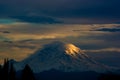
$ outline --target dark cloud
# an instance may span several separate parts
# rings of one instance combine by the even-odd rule
[[[94,31],[98,31],[111,32],[120,32],[120,28],[100,28],[102,29],[97,29]]]
[[[21,22],[25,22],[36,23],[41,23],[45,24],[46,23],[50,24],[57,23],[63,23],[63,22],[50,17],[38,16],[14,16],[11,18],[16,18],[20,20]]]
[[[6,17],[6,18],[10,17],[11,18],[15,18],[19,19],[23,21],[34,22],[38,22],[43,23],[45,22],[56,23],[56,18],[80,18],[85,19],[83,18],[98,20],[104,20],[108,21],[108,22],[112,20],[112,22],[120,22],[120,4],[119,6],[120,2],[119,0],[86,0],[1,0],[0,3],[0,16],[2,17]],[[46,18],[41,18],[41,17],[36,19],[35,17],[26,17],[30,14],[36,14],[40,16],[50,16],[54,19]],[[28,19],[33,19],[32,21]],[[23,16],[24,18],[21,17]],[[41,21],[42,20],[44,21]]]

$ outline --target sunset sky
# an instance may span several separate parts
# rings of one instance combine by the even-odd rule
[[[111,62],[115,63],[111,65],[119,66],[120,68],[120,65],[116,65],[118,64],[116,63],[120,61],[119,57],[120,55],[120,24],[120,1],[118,0],[0,0],[0,63],[2,63],[3,59],[7,57],[10,58],[16,59],[18,61],[22,60],[32,54],[39,49],[45,44],[55,41],[60,41],[68,43],[72,43],[81,48],[84,52],[94,56],[96,58],[97,58],[105,60],[107,61],[103,63]],[[106,58],[108,59],[110,60],[106,60]]]

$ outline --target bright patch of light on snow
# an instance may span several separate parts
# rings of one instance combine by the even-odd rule
[[[65,47],[66,48],[65,52],[69,55],[75,55],[79,53],[80,49],[72,44],[66,44]]]

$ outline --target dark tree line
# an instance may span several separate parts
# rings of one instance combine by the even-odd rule
[[[12,62],[9,61],[11,60],[5,59],[4,60],[4,64],[2,65],[0,65],[0,80],[36,80],[34,76],[33,72],[29,66],[28,64],[25,66],[21,73],[20,78],[17,77],[17,73]],[[54,80],[58,79],[59,80],[66,80],[68,79],[66,78],[70,78],[68,80],[73,80],[75,80],[71,78],[73,77],[70,77],[70,74],[70,73],[67,74],[63,72],[55,71],[50,72],[52,71],[48,71],[48,74],[44,72],[41,74],[38,75],[41,77],[42,77],[44,78],[40,80],[50,80],[50,79]],[[101,74],[98,78],[97,80],[120,80],[120,74],[108,73],[106,74]],[[64,75],[63,79],[62,77],[61,79],[60,75]],[[77,74],[74,75],[76,76],[80,76],[80,74],[75,75]],[[81,78],[78,80],[83,80]],[[54,73],[53,77],[52,74],[52,73]],[[69,77],[67,77],[68,75]]]
[[[36,80],[35,79],[34,75],[30,67],[28,66],[30,65],[26,65],[24,69],[22,71],[21,78],[19,79],[17,77],[15,69],[13,63],[11,63],[8,59],[4,59],[4,64],[1,66],[0,64],[0,80]]]
[[[34,74],[33,73],[30,67],[28,66],[30,65],[26,65],[22,72],[22,76],[21,79],[24,80],[35,80]]]

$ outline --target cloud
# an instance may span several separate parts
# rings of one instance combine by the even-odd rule
[[[12,40],[4,36],[0,35],[0,41],[10,41]]]
[[[0,33],[2,41],[0,41],[0,60],[2,56],[3,58],[7,57],[14,58],[18,60],[21,60],[27,56],[33,53],[37,50],[37,49],[42,47],[42,45],[55,41],[61,41],[74,44],[82,49],[83,49],[89,52],[100,52],[111,51],[109,52],[115,51],[119,52],[120,45],[117,43],[120,43],[120,36],[119,38],[120,33],[118,32],[110,33],[112,32],[98,31],[94,31],[94,30],[102,28],[107,28],[109,29],[118,27],[120,24],[83,24],[79,25],[81,24],[42,24],[24,23],[15,23],[11,24],[1,24],[0,27],[0,31],[8,31],[11,33],[9,34]],[[13,41],[10,44],[9,42],[5,42],[6,39]],[[13,51],[13,54],[10,52]],[[109,48],[106,47],[111,47]],[[75,30],[77,31],[74,31]]]
[[[0,61],[2,64],[2,60],[5,58],[14,59],[18,61],[19,61],[27,57],[33,53],[34,53],[35,50],[33,49],[26,48],[22,48],[22,51],[21,48],[15,47],[10,47],[6,49],[4,48],[0,49],[0,53],[1,51],[0,56]],[[12,51],[12,52],[11,53],[11,51]]]
[[[15,40],[21,40],[36,39],[34,40],[40,39],[38,40],[45,39],[51,39],[64,38],[68,38],[72,37],[77,38],[85,37],[89,38],[100,39],[100,38],[104,39],[104,35],[109,38],[111,38],[108,35],[115,37],[116,33],[114,36],[114,34],[98,31],[96,31],[97,29],[102,28],[106,28],[110,29],[116,26],[119,26],[119,24],[102,24],[84,25],[80,24],[82,25],[73,24],[75,25],[70,24],[64,25],[66,24],[50,24],[52,25],[46,24],[47,25],[43,24],[38,24],[22,23],[16,23],[12,24],[9,24],[1,25],[0,30],[3,31],[8,31],[11,33],[9,34],[0,34],[4,36],[5,36],[10,39]]]
[[[84,50],[84,52],[120,52],[120,48],[104,48],[104,49],[92,50]]]
[[[100,28],[102,29],[97,29],[94,31],[98,31],[111,32],[120,32],[120,28]]]
[[[7,0],[1,1],[0,2],[0,11],[1,11],[0,15],[1,17],[10,18],[14,18],[23,21],[39,23],[44,22],[56,23],[57,20],[59,23],[59,18],[62,18],[65,22],[69,22],[69,19],[73,19],[76,20],[77,23],[94,23],[94,21],[96,21],[95,23],[111,23],[120,22],[120,4],[119,6],[120,2],[119,0],[85,0],[24,0],[10,0],[12,1]],[[41,16],[43,17],[38,17]],[[37,19],[36,17],[37,15]]]
[[[35,23],[48,24],[59,23],[63,23],[63,21],[58,20],[54,18],[45,16],[13,16],[12,18],[18,19],[20,22],[24,22],[31,23]]]

